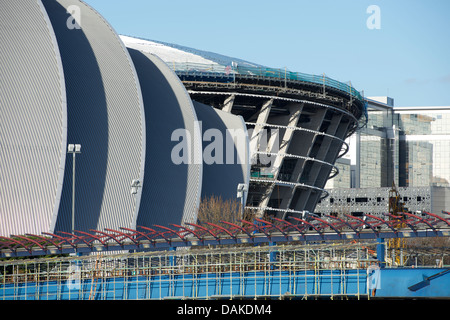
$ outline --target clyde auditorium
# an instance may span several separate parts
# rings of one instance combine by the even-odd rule
[[[301,214],[303,210],[314,211],[317,202],[327,195],[324,188],[326,180],[338,174],[335,161],[349,150],[344,140],[364,123],[366,106],[362,95],[349,84],[328,78],[266,67],[243,60],[163,42],[118,35],[103,17],[90,6],[79,0],[22,0],[0,2],[0,236],[63,232],[129,228],[144,226],[195,223],[200,200],[213,195],[245,202],[246,208],[283,219]],[[242,199],[237,199],[237,185],[246,186]],[[71,144],[81,144],[80,152],[75,154],[67,147]],[[223,153],[223,161],[210,161],[205,155],[216,156]],[[189,161],[174,161],[174,154]]]

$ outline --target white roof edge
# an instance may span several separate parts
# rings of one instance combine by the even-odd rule
[[[124,44],[128,47],[141,51],[155,55],[167,63],[187,63],[185,62],[213,65],[219,65],[217,62],[210,60],[198,55],[175,48],[159,43],[150,40],[146,40],[138,38],[128,36],[124,35],[119,35]]]
[[[402,107],[394,107],[394,111],[399,111],[418,110],[422,110],[426,111],[435,110],[450,110],[450,105],[448,106],[418,106],[406,107],[408,106]]]

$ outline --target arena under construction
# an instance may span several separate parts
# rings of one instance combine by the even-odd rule
[[[272,68],[235,58],[173,44],[127,36],[120,36],[126,46],[142,52],[158,55],[177,75],[181,80],[192,100],[243,118],[249,131],[250,163],[250,175],[246,205],[258,211],[260,215],[267,214],[284,219],[290,216],[300,216],[303,210],[313,211],[318,201],[328,195],[324,187],[327,181],[339,173],[334,161],[349,152],[345,139],[363,125],[367,119],[366,103],[362,94],[349,83],[339,82],[324,75],[313,75],[276,68]]]
[[[413,214],[399,207],[383,214],[313,214],[317,202],[327,196],[325,181],[339,173],[334,162],[350,150],[345,140],[367,121],[367,100],[352,85],[329,78],[262,66],[238,59],[166,43],[118,35],[94,9],[79,0],[32,0],[24,2],[3,2],[0,18],[9,28],[0,28],[4,81],[0,82],[2,121],[0,208],[0,300],[59,300],[318,299],[450,298],[450,218],[447,212]],[[244,129],[246,149],[236,156],[246,160],[226,172],[224,166],[210,166],[206,162],[175,164],[171,155],[173,144],[170,134],[179,129],[192,130],[194,139],[189,157],[199,156],[208,145],[203,144],[197,120],[202,120],[205,128]],[[198,217],[200,200],[209,193],[242,201],[234,220],[202,221]],[[66,25],[74,5],[83,16],[83,26],[74,31]],[[416,239],[437,239],[433,245],[417,245]],[[253,213],[246,218],[244,209]]]

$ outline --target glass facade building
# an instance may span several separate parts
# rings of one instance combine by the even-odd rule
[[[357,204],[367,212],[377,213],[388,210],[384,196],[394,183],[400,191],[407,208],[417,211],[425,210],[439,213],[443,210],[450,211],[450,202],[447,206],[447,194],[450,194],[450,106],[442,107],[394,107],[393,99],[388,97],[374,97],[365,99],[368,103],[368,120],[366,126],[360,129],[347,140],[351,151],[342,159],[341,163],[337,163],[340,173],[328,182],[326,186],[331,195],[319,203],[316,212],[331,212],[343,204],[354,204],[344,210],[349,210]]]
[[[352,136],[348,141],[350,148],[348,156],[350,160],[350,187],[355,188],[365,188],[390,187],[394,181],[398,185],[398,175],[395,170],[398,170],[399,148],[399,133],[398,126],[393,109],[393,99],[385,97],[375,97],[366,99],[368,103],[368,119],[367,124]]]
[[[394,108],[401,134],[400,139],[400,155],[399,164],[400,168],[399,173],[401,186],[430,186],[445,187],[449,186],[450,180],[450,164],[449,160],[450,152],[450,107],[416,107],[412,108]]]
[[[392,98],[386,98],[389,104],[368,98],[368,124],[347,140],[351,151],[342,159],[349,159],[339,164],[340,174],[328,182],[327,187],[331,188],[340,187],[362,188],[385,187],[391,187],[393,182],[400,187],[412,187],[435,186],[441,187],[450,186],[450,107],[394,107]],[[335,182],[340,181],[350,181],[349,185]]]

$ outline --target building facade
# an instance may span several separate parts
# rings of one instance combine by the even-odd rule
[[[27,1],[7,1],[0,4],[1,68],[0,97],[1,122],[0,133],[0,236],[66,232],[90,232],[96,230],[144,227],[154,225],[183,224],[196,222],[201,195],[209,188],[202,183],[208,180],[204,175],[202,158],[203,143],[193,102],[178,76],[158,57],[127,48],[106,20],[87,4],[78,0],[31,0]],[[179,141],[171,138],[178,129],[191,138],[184,151],[188,159],[200,159],[176,164],[172,152]],[[248,183],[250,167],[248,160],[240,165],[229,168],[231,184]],[[246,142],[246,126],[240,116],[228,114],[221,128],[240,128]],[[81,152],[72,156],[69,144],[81,145]],[[236,192],[227,186],[217,192],[229,195]],[[240,157],[248,159],[248,147],[241,150]],[[209,125],[217,116],[204,119],[205,126]]]
[[[126,36],[120,37],[128,47],[159,56],[178,75],[194,101],[231,114],[241,116],[245,121],[249,134],[251,173],[246,204],[247,208],[254,209],[260,214],[268,214],[283,218],[292,215],[298,215],[304,210],[313,211],[318,201],[327,195],[324,186],[329,178],[337,175],[339,168],[335,164],[349,149],[344,140],[358,129],[365,117],[365,104],[360,93],[349,85],[321,76],[319,77],[262,66],[247,61],[177,45]]]
[[[339,170],[348,176],[337,181],[337,177],[330,180],[327,186],[330,193],[330,197],[321,201],[316,210],[320,212],[328,213],[339,207],[345,211],[375,213],[388,212],[388,193],[393,185],[397,187],[408,210],[413,211],[432,211],[438,213],[449,210],[446,199],[448,193],[450,164],[447,160],[450,152],[450,107],[394,107],[393,99],[388,97],[367,98],[368,104],[368,121],[366,126],[348,139],[351,152],[347,156],[348,160],[347,165],[349,171]],[[350,184],[339,182],[349,180]],[[351,208],[350,204],[354,204],[355,208]]]
[[[400,184],[406,186],[425,186],[429,185],[443,187],[448,187],[450,182],[450,166],[448,160],[450,153],[450,106],[448,107],[399,107],[394,109],[401,134],[400,142],[403,155],[399,160],[399,164],[403,169],[399,170]]]
[[[213,195],[232,200],[237,200],[237,187],[244,185],[243,202],[260,212],[283,218],[300,214],[305,210],[313,211],[318,201],[328,194],[324,188],[328,179],[338,174],[337,160],[350,150],[345,140],[360,127],[366,117],[366,103],[360,93],[349,84],[328,78],[266,67],[242,60],[186,47],[118,35],[105,19],[81,0],[29,0],[25,1],[3,1],[0,5],[0,41],[2,80],[0,84],[0,107],[2,124],[0,128],[0,236],[65,232],[100,232],[105,229],[133,228],[173,224],[186,226],[197,221],[197,211],[202,197]],[[75,154],[67,146],[81,144],[81,153]],[[230,152],[223,155],[224,163],[215,161],[222,151]],[[224,150],[218,138],[229,143]],[[229,132],[240,132],[238,138]]]

